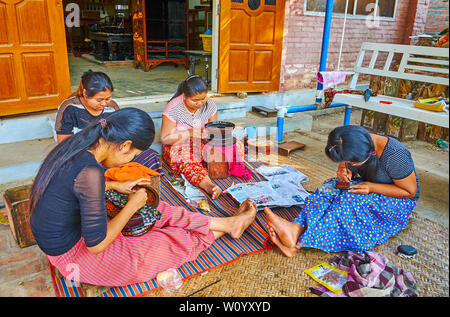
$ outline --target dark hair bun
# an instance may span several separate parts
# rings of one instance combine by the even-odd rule
[[[84,72],[82,76],[81,77],[82,81],[84,81],[87,77],[89,74],[93,73],[93,72],[90,68],[88,71]]]

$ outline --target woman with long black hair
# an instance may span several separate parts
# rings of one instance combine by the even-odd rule
[[[185,262],[193,260],[216,239],[226,233],[237,239],[253,221],[256,215],[256,208],[249,202],[243,203],[237,216],[222,218],[210,217],[197,213],[192,213],[181,207],[175,207],[161,201],[156,209],[161,213],[160,219],[155,222],[151,230],[140,236],[125,236],[120,233],[133,214],[146,204],[147,194],[144,189],[132,190],[135,185],[144,185],[146,180],[142,179],[124,182],[105,182],[103,165],[108,168],[122,165],[132,160],[138,152],[148,148],[153,141],[155,132],[153,121],[147,113],[135,108],[126,108],[117,111],[91,124],[78,133],[58,144],[45,159],[33,183],[31,195],[31,228],[38,245],[48,256],[50,262],[65,276],[71,274],[71,279],[79,282],[97,285],[114,286],[124,285],[151,280],[159,272],[178,267]],[[105,191],[110,189],[129,195],[128,201],[121,211],[111,220],[107,220],[105,201]]]
[[[334,129],[329,135],[325,153],[332,161],[338,163],[337,177],[326,182],[313,194],[306,199],[304,207],[298,216],[290,222],[279,217],[266,208],[267,224],[271,240],[288,256],[293,256],[302,247],[318,248],[328,252],[351,251],[357,252],[372,251],[375,246],[383,243],[404,229],[419,197],[419,183],[410,152],[403,144],[393,138],[371,134],[365,129],[359,126],[342,126]],[[339,189],[342,184],[347,184],[348,188]]]

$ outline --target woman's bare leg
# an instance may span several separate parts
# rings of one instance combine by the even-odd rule
[[[277,215],[273,213],[267,206],[264,210],[266,214],[267,225],[272,228],[276,235],[278,239],[282,244],[288,248],[292,248],[296,246],[298,239],[305,229],[298,224],[284,219]]]
[[[257,210],[254,204],[246,204],[245,209],[235,216],[222,218],[218,217],[211,217],[210,228],[216,238],[216,239],[227,233],[231,235],[234,238],[239,238],[242,234],[253,222],[256,216]]]

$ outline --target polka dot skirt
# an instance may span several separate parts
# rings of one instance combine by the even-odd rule
[[[372,251],[375,245],[380,245],[404,229],[408,222],[409,217],[416,204],[416,200],[408,199],[392,198],[381,194],[371,193],[366,195],[350,193],[346,189],[337,194],[317,191],[306,199],[304,208],[293,221],[305,228],[305,232],[299,237],[298,246],[316,248],[329,252],[352,251],[359,253],[366,251]]]

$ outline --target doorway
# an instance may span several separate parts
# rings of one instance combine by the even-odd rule
[[[115,88],[114,98],[140,97],[172,94],[176,91],[178,84],[188,76],[189,66],[188,55],[182,51],[192,48],[197,49],[202,49],[202,42],[199,35],[212,28],[215,22],[216,17],[213,13],[214,2],[220,2],[215,0],[182,0],[160,1],[166,7],[145,7],[145,0],[64,0],[64,9],[68,3],[77,3],[80,7],[80,27],[70,29],[65,25],[67,44],[70,76],[72,92],[77,89],[82,74],[89,69],[105,72],[111,79]],[[166,12],[168,19],[173,21],[176,16],[184,13],[185,24],[181,23],[175,25],[157,21],[161,17],[161,12]],[[150,60],[158,62],[147,69],[143,63],[136,63],[136,53],[141,55],[145,54]],[[205,78],[205,61],[198,58],[195,67],[195,73]],[[146,41],[146,50],[137,52],[136,39],[138,34],[143,34],[142,43]],[[98,39],[98,33],[113,33],[113,43],[108,47],[107,39]],[[137,17],[140,13],[145,20],[146,30],[139,30],[139,26],[133,17]],[[185,31],[186,44],[167,41],[173,39],[182,42],[184,36],[178,36]],[[209,63],[209,78],[212,79],[215,74],[211,74],[213,58]],[[213,80],[210,87],[214,92],[215,81]],[[212,50],[213,57],[217,55],[217,51]],[[146,0],[154,4],[159,1]],[[213,33],[213,42],[217,35]],[[150,14],[150,9],[155,14]],[[180,9],[180,5],[186,7]]]

